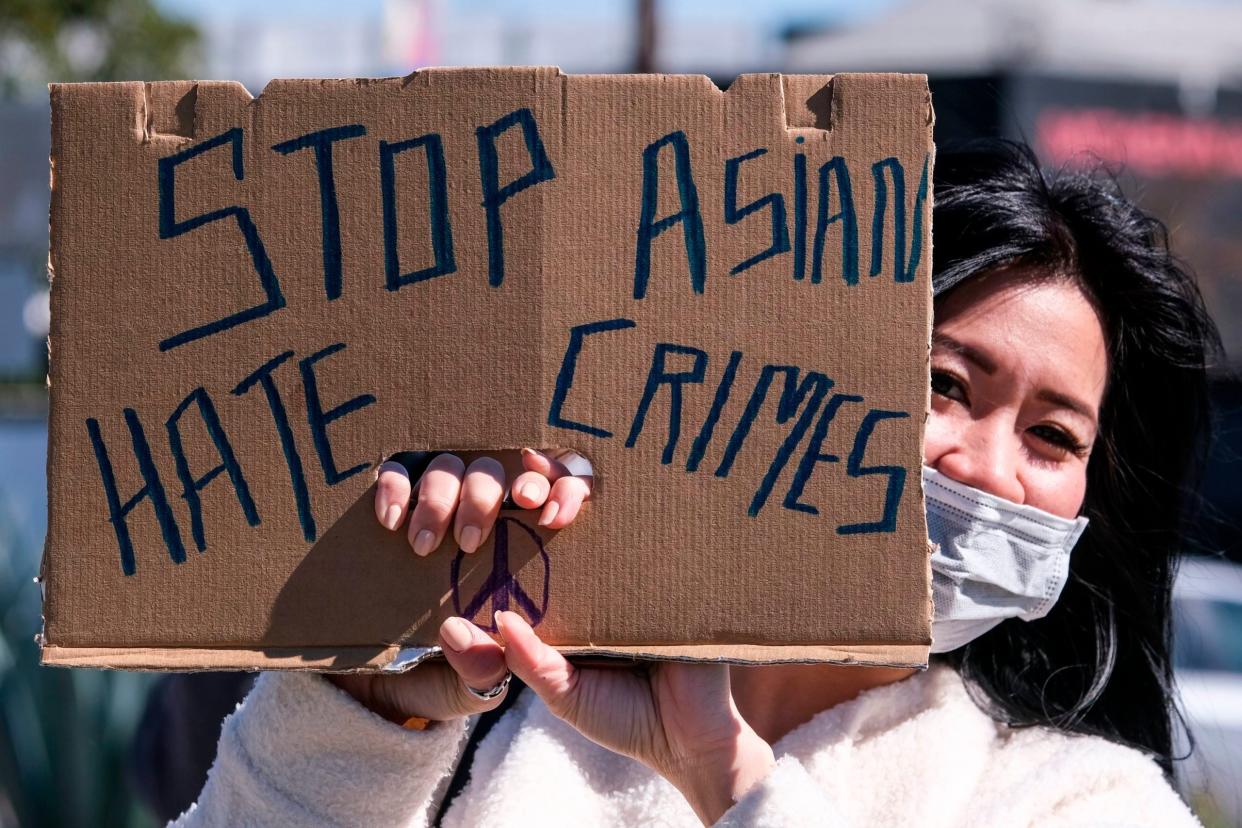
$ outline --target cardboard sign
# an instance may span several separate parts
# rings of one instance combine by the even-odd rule
[[[570,76],[546,69],[426,70],[402,79],[272,81],[257,99],[228,81],[52,85],[51,402],[44,662],[56,664],[152,668],[392,669],[427,651],[443,618],[460,613],[487,627],[496,608],[520,611],[563,651],[752,661],[809,660],[922,665],[929,640],[929,568],[919,469],[929,381],[931,108],[925,77],[905,75],[743,76],[723,92],[702,76]],[[595,492],[574,525],[556,534],[536,527],[537,512],[507,511],[481,551],[465,556],[449,541],[424,560],[373,517],[375,467],[398,450],[510,450],[521,446],[574,448],[594,464]]]

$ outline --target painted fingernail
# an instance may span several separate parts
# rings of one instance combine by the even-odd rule
[[[541,494],[539,485],[533,482],[528,482],[520,487],[519,492],[525,499],[532,501],[538,500]]]
[[[387,509],[385,513],[383,524],[390,531],[395,530],[398,526],[401,514],[401,507],[397,504],[391,504]]]
[[[459,618],[450,618],[441,626],[441,633],[447,645],[460,654],[471,645],[473,638],[471,631],[465,621]]]
[[[420,556],[427,556],[435,547],[435,534],[428,529],[422,529],[416,535],[413,547],[416,554]]]
[[[542,526],[548,526],[555,518],[560,508],[560,504],[554,500],[547,503],[547,504],[538,522]]]
[[[467,525],[460,531],[460,546],[463,551],[469,554],[477,550],[481,541],[481,533],[477,526]]]

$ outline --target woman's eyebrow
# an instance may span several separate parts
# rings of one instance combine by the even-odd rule
[[[979,367],[985,374],[990,375],[995,373],[997,367],[995,362],[977,349],[960,342],[945,334],[938,332],[932,332],[932,346],[939,346],[956,353]]]
[[[1087,419],[1094,425],[1097,421],[1097,415],[1094,407],[1066,394],[1049,389],[1044,389],[1038,392],[1037,397],[1042,400],[1072,410]]]

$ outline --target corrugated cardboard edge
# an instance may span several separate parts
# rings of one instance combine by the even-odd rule
[[[334,672],[371,671],[402,672],[439,655],[439,648],[401,648],[393,646],[377,651],[374,647],[286,649],[158,648],[80,648],[45,645],[42,650],[42,664],[50,666],[85,667],[133,670],[179,671],[227,670],[246,671],[277,669]],[[737,644],[731,645],[702,645],[578,647],[558,647],[568,656],[658,660],[711,661],[742,664],[821,663],[920,668],[927,667],[927,644],[868,644],[833,646],[781,646]]]
[[[931,335],[934,330],[935,312],[935,293],[934,284],[929,284],[931,298],[926,307],[926,329],[929,335],[927,345],[926,368],[928,376],[924,400],[924,424],[919,443],[919,456],[926,459],[926,425],[931,412],[931,384],[930,379],[932,343]],[[928,231],[926,235],[929,283],[934,272],[934,232],[932,232],[935,201],[934,171],[937,158],[937,149],[933,140],[929,147],[929,168],[932,174],[932,185],[928,190],[924,207]],[[934,623],[935,615],[934,592],[933,588],[934,572],[931,565],[932,557],[939,548],[929,537],[925,562],[927,574],[926,613],[930,621]],[[927,77],[923,76],[926,92],[928,129],[933,133],[936,120],[930,87],[927,83]],[[921,495],[925,504],[926,497],[921,470],[917,477]],[[930,531],[924,522],[925,531],[930,535]],[[929,653],[924,655],[925,660],[929,657]]]

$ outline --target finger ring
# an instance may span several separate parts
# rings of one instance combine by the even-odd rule
[[[486,701],[491,700],[503,694],[509,685],[512,678],[512,672],[506,672],[505,676],[493,687],[486,690],[478,690],[463,683],[467,691],[476,698]]]

